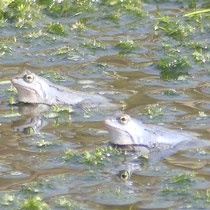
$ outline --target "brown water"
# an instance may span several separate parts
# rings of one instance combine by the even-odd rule
[[[97,21],[93,20],[89,21],[96,29],[88,28],[85,32],[81,33],[70,31],[68,36],[55,38],[42,38],[26,41],[23,36],[26,32],[14,30],[10,33],[2,33],[1,39],[10,38],[16,34],[17,38],[16,43],[12,43],[14,52],[1,56],[0,75],[0,181],[1,209],[17,209],[25,199],[32,195],[41,195],[44,201],[48,203],[51,209],[58,209],[57,200],[65,198],[76,204],[75,209],[148,209],[187,208],[196,209],[201,208],[206,209],[210,208],[210,196],[208,191],[210,187],[210,154],[208,148],[190,149],[186,151],[180,151],[166,159],[151,163],[146,163],[130,154],[123,158],[111,157],[100,167],[74,160],[66,161],[62,158],[67,148],[80,152],[94,151],[95,147],[105,147],[109,141],[103,121],[104,117],[111,114],[115,111],[111,109],[78,113],[79,112],[55,116],[47,114],[34,115],[29,107],[10,106],[7,98],[15,93],[8,90],[11,85],[9,81],[12,77],[28,69],[35,73],[48,72],[49,79],[53,81],[53,71],[58,73],[64,78],[55,82],[73,89],[82,91],[99,92],[112,99],[113,103],[122,104],[121,110],[141,120],[146,123],[159,124],[164,127],[182,129],[190,132],[194,132],[200,135],[199,139],[209,140],[210,126],[210,84],[209,63],[198,65],[193,63],[188,76],[183,80],[162,81],[155,63],[163,53],[158,50],[162,39],[166,39],[162,34],[156,35],[153,30],[153,24],[144,20],[135,20],[131,17],[123,16],[118,25],[102,20]],[[140,47],[130,53],[121,54],[114,46],[118,41],[127,38],[134,40]],[[92,50],[81,47],[81,41],[85,38],[94,38],[107,45],[107,49]],[[67,45],[78,47],[79,53],[73,56],[54,56],[55,49]],[[161,115],[150,119],[147,110],[148,106],[158,104],[161,109]],[[132,175],[128,181],[121,181],[116,175],[122,170],[132,170]],[[162,4],[164,12],[174,15],[180,12],[180,8],[173,5],[169,8]],[[3,200],[7,194],[15,196],[15,200],[6,205]],[[173,177],[179,177],[181,174],[187,178],[182,182],[174,181]],[[178,91],[176,95],[168,95],[163,92],[170,89]],[[71,23],[76,20],[61,17],[60,21]],[[155,6],[147,5],[151,14],[157,10]],[[30,134],[26,127],[33,127],[35,133]],[[208,45],[209,37],[203,34]],[[32,185],[33,191],[28,190]],[[33,106],[32,111],[37,111]]]

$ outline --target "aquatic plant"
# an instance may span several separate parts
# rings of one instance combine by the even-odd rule
[[[66,29],[64,25],[60,23],[52,22],[54,23],[51,23],[47,24],[46,29],[48,33],[59,35],[66,35],[67,33]]]
[[[163,94],[167,95],[168,96],[176,96],[180,94],[174,89],[167,89],[169,90],[165,90]]]
[[[78,20],[73,24],[72,25],[71,29],[79,32],[84,31],[86,28],[86,20],[84,19],[80,19]]]
[[[56,201],[56,206],[67,209],[71,210],[74,209],[80,209],[76,203],[77,202],[72,201],[69,199],[63,198],[61,198]]]
[[[182,75],[186,75],[187,73],[186,69],[187,70],[190,66],[190,63],[186,56],[181,56],[176,54],[172,54],[161,58],[158,62],[157,67],[162,70],[160,74],[161,79],[164,80],[172,80],[177,79]]]
[[[0,202],[0,204],[4,206],[8,206],[12,204],[15,199],[15,196],[11,194],[5,194],[5,195],[1,197]]]
[[[163,115],[162,107],[158,104],[154,104],[156,105],[149,105],[147,108],[147,112],[149,116],[150,119],[152,119]]]
[[[125,52],[129,52],[137,48],[136,47],[136,46],[133,40],[130,40],[129,39],[122,41],[123,40],[119,41],[116,45],[116,49],[117,48]]]
[[[41,197],[37,196],[32,196],[34,197],[30,197],[26,199],[25,198],[23,205],[21,206],[21,210],[45,210],[49,209],[49,206],[43,201],[42,201]]]
[[[210,200],[210,190],[208,189],[206,190],[198,191],[196,194],[195,199],[198,201],[206,201],[204,202],[208,203],[209,206]]]
[[[65,153],[62,158],[66,161],[72,160],[76,160],[80,162],[80,163],[94,165],[103,165],[108,161],[109,163],[111,157],[120,155],[121,153],[120,151],[110,146],[106,147],[97,147],[92,151],[87,151],[87,150],[83,152],[76,152],[73,150],[69,149],[65,151]]]
[[[11,0],[5,1],[5,0],[1,2],[0,13],[1,14],[0,17],[1,21],[6,21],[15,22],[17,28],[33,27],[34,25],[34,20],[39,19],[42,17],[42,13],[40,12],[41,8],[36,2],[37,1],[29,0]]]
[[[188,184],[192,183],[192,177],[194,177],[194,174],[190,173],[182,173],[177,175],[176,175],[171,178],[170,177],[169,183],[177,184],[182,185]]]
[[[11,54],[12,52],[12,48],[5,44],[6,43],[0,42],[0,57],[6,54]]]
[[[124,1],[120,0],[103,0],[102,2],[106,4],[108,6],[114,7],[116,9],[120,10],[120,12],[124,12],[132,14],[138,16],[142,17],[143,15],[142,6],[142,2],[139,0],[122,0]]]
[[[200,64],[205,63],[209,61],[210,61],[210,54],[209,53],[205,54],[204,54],[201,49],[199,53],[196,49],[192,55],[196,62],[196,63]]]
[[[181,20],[172,20],[172,18],[168,16],[164,15],[158,15],[160,16],[160,20],[155,24],[155,29],[156,31],[160,29],[161,30],[167,35],[179,41],[182,41],[183,39],[183,38],[187,37],[192,34],[195,30],[193,27],[188,24],[184,25],[184,24],[179,21]]]
[[[100,49],[104,49],[107,47],[105,45],[93,39],[89,39],[89,40],[83,43],[83,47],[84,46],[90,49],[95,50]]]
[[[79,13],[89,11],[89,12],[94,10],[94,5],[98,2],[96,2],[89,0],[79,0],[81,1],[75,0],[61,0],[63,1],[55,0],[38,0],[39,4],[43,6],[47,14],[54,16],[61,17],[67,17],[67,16],[79,14]]]
[[[74,158],[79,157],[79,153],[78,153],[74,150],[71,149],[67,149],[62,157],[62,159],[66,161],[74,159]]]

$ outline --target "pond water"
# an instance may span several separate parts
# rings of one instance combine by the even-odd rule
[[[16,16],[8,21],[1,20],[0,37],[0,175],[0,209],[62,209],[166,209],[171,208],[210,209],[210,149],[205,147],[180,151],[162,160],[152,162],[129,151],[118,151],[108,145],[109,141],[108,134],[103,122],[105,116],[113,115],[115,111],[120,110],[147,123],[174,129],[180,129],[200,135],[199,139],[210,140],[210,63],[209,38],[210,29],[209,12],[185,17],[183,15],[194,10],[204,10],[210,7],[208,1],[159,1],[117,1],[63,1],[41,1],[29,3],[28,20]],[[56,83],[76,90],[99,93],[112,100],[118,107],[117,109],[77,110],[55,108],[50,110],[42,105],[10,104],[12,99],[18,102],[17,94],[11,86],[10,79],[27,69]],[[67,2],[74,2],[75,9],[69,9]],[[15,11],[15,6],[6,11],[11,15]],[[29,201],[34,204],[37,208],[30,207]],[[51,23],[58,24],[53,29]]]

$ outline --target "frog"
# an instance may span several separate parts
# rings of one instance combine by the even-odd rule
[[[109,103],[109,100],[105,97],[98,94],[89,93],[85,93],[80,91],[73,90],[69,88],[58,85],[42,77],[35,74],[28,70],[26,70],[21,74],[16,76],[11,79],[11,82],[16,89],[17,89],[19,101],[21,102],[35,104],[57,105],[70,105],[87,104],[91,105],[92,104],[99,104],[103,105],[105,103]]]
[[[118,145],[132,145],[141,146],[145,147],[149,149],[158,148],[167,149],[175,147],[176,145],[185,144],[197,140],[198,135],[188,132],[181,130],[175,130],[166,128],[161,126],[145,124],[141,121],[137,119],[130,116],[131,115],[120,113],[122,112],[116,112],[113,116],[105,118],[104,123],[108,130],[110,141],[111,144]]]

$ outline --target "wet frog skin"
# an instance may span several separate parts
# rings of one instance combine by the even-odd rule
[[[153,148],[170,148],[175,146],[179,144],[187,143],[197,139],[196,136],[190,133],[179,130],[171,130],[164,128],[160,126],[150,125],[145,125],[140,121],[125,114],[120,113],[116,113],[114,116],[105,118],[105,125],[109,131],[110,143],[117,145],[139,145],[144,146],[150,149]]]
[[[17,90],[18,92],[18,96],[20,101],[26,103],[31,103],[42,104],[53,105],[58,104],[65,105],[88,104],[101,104],[108,103],[108,100],[104,97],[96,94],[86,93],[81,92],[72,90],[55,84],[46,79],[35,74],[27,70],[22,74],[14,77],[11,81],[14,86]]]

